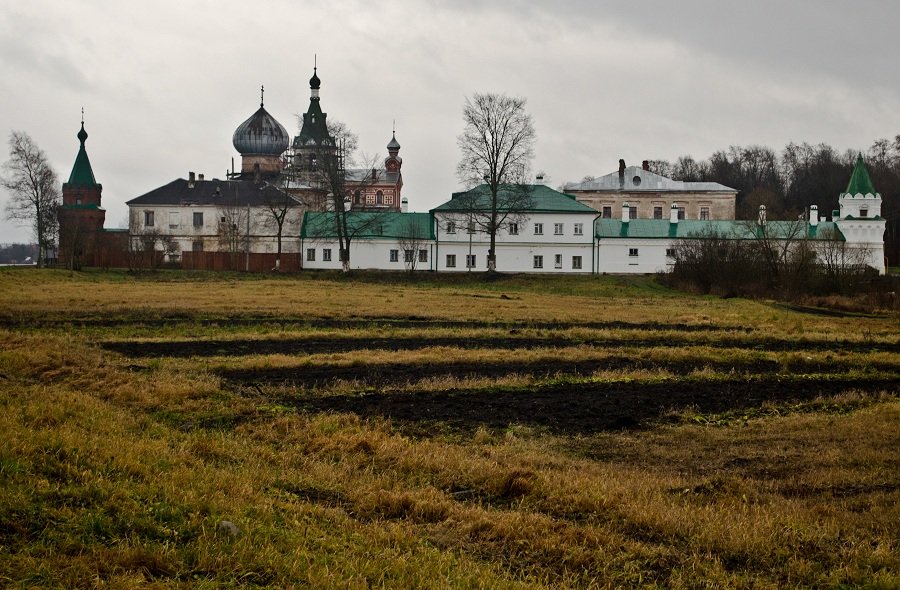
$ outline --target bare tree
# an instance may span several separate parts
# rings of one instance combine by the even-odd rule
[[[471,218],[479,228],[489,235],[488,271],[496,271],[496,235],[506,221],[531,207],[531,196],[524,186],[533,152],[535,132],[531,116],[525,112],[525,99],[490,94],[474,94],[463,107],[464,130],[457,140],[462,154],[456,170],[460,180],[472,187],[484,183],[488,189],[487,203],[473,194],[470,206]]]
[[[270,185],[262,187],[263,199],[263,206],[268,214],[264,226],[275,228],[277,248],[275,267],[274,271],[279,271],[281,259],[283,234],[285,223],[292,220],[304,203],[298,199]]]
[[[239,268],[239,258],[242,253],[249,254],[249,208],[239,205],[236,196],[234,202],[222,202],[218,208],[219,221],[218,225],[219,243],[219,251],[228,253],[230,270],[235,270]]]
[[[350,203],[351,197],[348,190],[345,164],[346,146],[338,143],[338,149],[334,154],[323,158],[322,169],[328,189],[326,210],[328,214],[324,218],[329,220],[325,227],[312,228],[308,235],[332,235],[337,237],[339,246],[339,257],[344,272],[350,272],[350,247],[354,238],[381,223],[381,219],[378,213],[366,214],[351,211]],[[358,181],[354,181],[353,186],[355,190],[364,190],[366,186],[376,182],[375,177],[368,177]],[[377,156],[364,161],[365,168],[374,168],[377,161]]]
[[[402,223],[399,229],[398,244],[404,256],[404,264],[408,272],[413,273],[416,269],[419,261],[420,263],[419,254],[427,239],[427,235],[421,225],[417,223],[414,217],[409,215]]]
[[[0,184],[11,194],[6,206],[6,218],[31,223],[38,246],[37,266],[42,266],[49,250],[55,246],[58,227],[56,212],[60,202],[59,184],[56,173],[52,169],[44,152],[38,147],[27,133],[13,130],[9,138],[10,159],[3,165],[5,173],[0,180]]]

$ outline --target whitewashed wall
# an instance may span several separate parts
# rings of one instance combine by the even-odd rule
[[[592,268],[593,222],[597,213],[534,213],[517,219],[518,231],[513,235],[506,226],[498,232],[496,246],[497,270],[501,272],[566,273],[590,273]],[[460,214],[435,212],[435,234],[437,238],[437,271],[466,272],[470,270],[465,263],[470,253],[475,257],[475,266],[472,270],[486,270],[489,245],[489,235],[483,231],[468,232],[466,217]],[[447,232],[448,225],[452,221],[456,226],[455,234]],[[573,257],[581,257],[581,268],[575,268]],[[448,255],[455,257],[455,267],[448,266]],[[542,256],[541,267],[536,267],[535,256]],[[581,234],[576,234],[576,224],[581,224]],[[555,233],[556,224],[561,224],[561,233]],[[535,224],[541,224],[541,234],[536,231]],[[561,263],[557,265],[556,256],[561,256]]]
[[[397,239],[359,239],[351,241],[350,254],[350,267],[355,270],[387,270],[406,271],[409,267],[404,261],[403,251]],[[301,242],[302,269],[329,269],[338,270],[342,268],[339,258],[339,246],[337,240],[317,239],[306,239]],[[433,266],[435,243],[430,240],[423,240],[414,254],[416,258],[415,271],[433,270]],[[427,260],[423,262],[419,260],[419,250],[425,250]],[[314,250],[314,260],[309,260],[309,250]],[[396,251],[396,261],[391,260],[391,250]],[[330,260],[325,260],[326,251],[330,251]]]

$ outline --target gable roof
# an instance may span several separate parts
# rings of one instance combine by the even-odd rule
[[[128,206],[175,205],[180,206],[191,205],[242,206],[261,206],[272,204],[303,205],[301,200],[268,183],[257,183],[247,180],[218,180],[220,179],[190,181],[180,178],[126,202]]]
[[[568,191],[595,191],[600,192],[625,190],[631,192],[727,192],[737,193],[737,190],[715,182],[701,182],[679,181],[671,179],[636,166],[631,166],[624,169],[623,183],[620,187],[619,171],[587,181],[567,183],[563,188]]]
[[[600,218],[595,222],[595,234],[598,239],[621,238],[679,239],[706,236],[714,234],[731,239],[754,239],[760,236],[759,227],[755,222],[736,220],[680,220],[676,223],[672,223],[668,220],[644,219],[634,219],[624,224],[621,219]],[[774,239],[798,238],[821,239],[825,236],[837,236],[843,241],[843,236],[834,222],[821,221],[815,226],[803,222],[799,224],[795,221],[768,221],[766,225],[766,235]]]
[[[524,212],[590,213],[596,215],[597,211],[577,201],[574,196],[556,191],[544,185],[508,185],[501,185],[498,193],[499,209],[505,210],[504,203],[514,203],[513,207],[520,208]],[[490,211],[490,190],[489,185],[483,184],[466,191],[453,193],[450,200],[431,210],[433,212],[465,212],[473,210],[480,211]],[[530,196],[530,201],[524,199],[524,195]]]
[[[413,236],[425,240],[434,240],[432,216],[428,213],[373,212],[351,211],[347,213],[347,223],[353,239],[395,239]],[[300,238],[337,238],[336,217],[333,212],[308,212],[304,214]]]

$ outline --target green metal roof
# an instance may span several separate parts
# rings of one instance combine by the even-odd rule
[[[349,211],[347,215],[347,225],[353,239],[395,239],[413,236],[429,240],[434,240],[432,216],[428,213],[368,212],[357,212]],[[300,237],[305,238],[337,238],[336,217],[333,212],[305,212]]]
[[[847,188],[846,193],[853,195],[861,194],[863,195],[870,194],[875,195],[876,191],[866,168],[862,155],[859,154]]]
[[[595,222],[595,234],[598,239],[624,238],[677,239],[717,235],[732,239],[754,239],[762,235],[760,227],[754,222],[737,220],[681,220],[673,224],[669,220],[635,219],[625,223],[618,219],[601,218]],[[834,222],[820,221],[816,227],[804,222],[800,227],[796,221],[768,221],[765,227],[765,235],[775,239],[807,237],[811,239],[822,239],[826,235],[838,235],[840,239],[844,239]]]
[[[80,148],[77,156],[67,184],[75,186],[95,186],[98,184],[95,179],[92,169],[85,147],[85,142],[88,136],[85,130],[83,122],[81,128],[77,136],[80,141]]]
[[[498,193],[498,204],[500,209],[504,211],[504,204],[513,203],[516,208],[523,211],[538,212],[589,213],[597,214],[597,211],[586,205],[577,201],[574,196],[556,191],[544,185],[512,185],[508,184],[500,186]],[[490,188],[488,184],[483,184],[466,191],[453,193],[451,200],[431,210],[433,212],[464,212],[472,210],[483,211],[490,211]],[[530,202],[523,199],[521,191],[527,191]]]

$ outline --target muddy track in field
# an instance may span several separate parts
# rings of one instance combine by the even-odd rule
[[[373,327],[407,329],[419,328],[466,329],[552,329],[557,330],[577,328],[594,329],[614,329],[646,331],[711,332],[752,332],[754,328],[734,326],[719,326],[703,324],[679,324],[655,322],[634,322],[612,321],[589,322],[537,321],[512,321],[446,320],[415,317],[363,317],[342,319],[324,318],[292,318],[268,316],[251,317],[243,316],[225,316],[217,318],[199,318],[191,316],[172,316],[163,318],[124,317],[120,318],[48,318],[42,317],[0,318],[0,328],[63,328],[67,327],[88,328],[129,327],[137,326],[158,327],[187,325],[208,326],[256,326],[265,325],[305,328],[360,329]]]
[[[410,351],[431,347],[450,347],[462,349],[500,349],[504,350],[565,347],[582,345],[598,348],[637,347],[641,348],[660,347],[677,348],[703,346],[764,351],[798,351],[821,352],[833,351],[856,352],[900,352],[900,341],[887,343],[881,342],[784,340],[773,338],[738,338],[720,337],[712,339],[667,337],[659,338],[622,337],[597,339],[585,338],[567,339],[557,336],[500,338],[480,337],[394,337],[360,338],[331,337],[327,338],[203,340],[150,342],[110,341],[101,343],[102,348],[132,357],[240,356],[269,354],[302,355],[327,354],[367,350]]]
[[[558,434],[587,434],[605,431],[648,427],[665,420],[669,412],[689,409],[705,414],[726,412],[759,407],[765,403],[788,404],[812,400],[820,396],[832,396],[850,390],[869,392],[888,391],[896,394],[900,385],[897,379],[884,378],[861,381],[849,379],[807,379],[764,377],[711,382],[697,381],[678,381],[659,383],[592,383],[556,385],[509,391],[463,391],[395,393],[281,399],[279,403],[292,405],[302,411],[352,413],[364,417],[385,417],[417,434],[426,435],[430,432],[447,428],[469,432],[482,425],[494,429],[503,429],[512,424],[522,424],[546,429]]]
[[[645,370],[665,370],[677,375],[687,375],[695,371],[709,368],[721,373],[773,374],[785,371],[796,374],[831,374],[845,372],[848,367],[825,361],[812,361],[794,362],[787,367],[778,362],[763,359],[744,362],[738,361],[711,361],[700,359],[665,361],[654,361],[624,357],[570,361],[554,359],[522,362],[510,361],[459,362],[420,364],[379,364],[340,366],[318,365],[284,368],[237,370],[225,370],[218,372],[224,379],[237,385],[253,386],[266,385],[308,388],[325,387],[339,381],[358,381],[368,388],[392,389],[426,379],[455,378],[501,378],[513,375],[531,375],[538,379],[559,376],[587,377],[599,371],[620,370],[628,371]],[[895,374],[900,367],[887,363],[870,365],[872,369]]]

